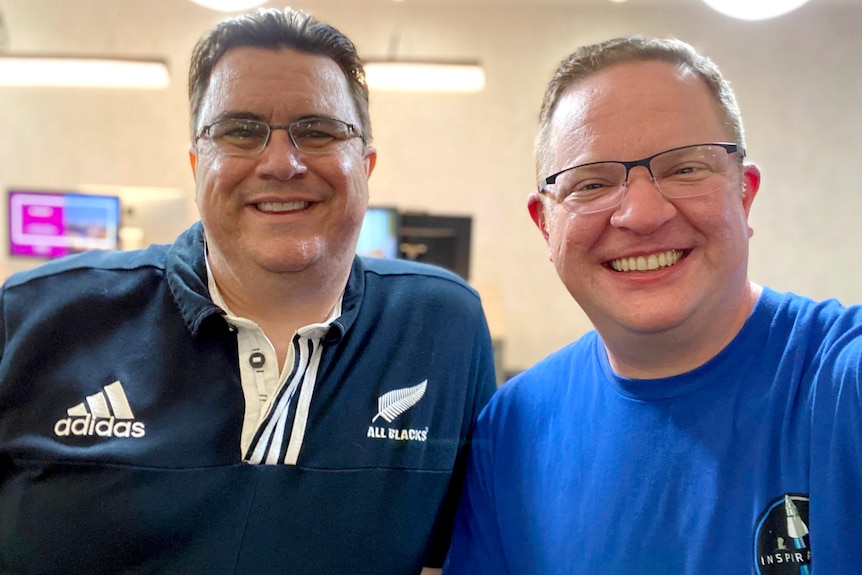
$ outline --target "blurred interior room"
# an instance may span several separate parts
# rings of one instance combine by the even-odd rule
[[[526,198],[535,187],[533,144],[542,92],[558,62],[578,45],[636,33],[681,38],[715,60],[735,88],[745,121],[748,159],[761,167],[764,181],[752,211],[751,278],[758,283],[819,298],[835,297],[846,303],[862,303],[862,275],[856,250],[862,245],[862,178],[857,170],[862,148],[862,3],[857,0],[809,0],[786,14],[745,20],[720,12],[703,0],[291,0],[290,4],[336,26],[353,39],[368,64],[449,64],[469,84],[445,89],[438,76],[429,86],[406,91],[383,83],[371,86],[371,115],[378,162],[370,182],[369,245],[359,248],[383,257],[406,257],[443,265],[464,276],[481,294],[497,348],[500,377],[519,371],[589,330],[589,322],[557,279],[542,238],[528,216]],[[191,47],[202,33],[229,14],[189,0],[0,0],[0,61],[15,56],[120,60],[151,65],[154,78],[150,85],[125,87],[14,84],[8,68],[0,68],[0,222],[4,245],[0,250],[0,277],[37,265],[72,248],[130,249],[171,241],[196,218],[193,180],[188,158],[189,136],[186,78]],[[81,225],[98,225],[108,240],[82,245],[34,245],[22,231],[23,212],[45,213],[59,205],[78,215]],[[284,7],[271,0],[264,7]]]

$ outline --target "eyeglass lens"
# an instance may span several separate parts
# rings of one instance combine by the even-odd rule
[[[715,145],[698,145],[664,152],[652,158],[648,165],[655,184],[665,197],[675,199],[704,195],[719,189],[725,180],[729,155],[724,147]],[[548,185],[547,189],[570,211],[576,213],[591,213],[613,208],[621,203],[632,167],[620,162],[609,161],[583,165],[564,171],[557,176],[554,184]]]
[[[328,153],[334,151],[339,143],[352,137],[354,133],[350,125],[337,120],[324,118],[303,120],[284,126],[274,126],[255,120],[228,118],[213,123],[206,132],[212,141],[223,153],[230,155],[247,155],[261,152],[268,143],[272,130],[283,129],[287,130],[294,145],[301,151],[309,153]]]

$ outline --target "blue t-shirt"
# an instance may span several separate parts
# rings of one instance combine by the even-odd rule
[[[610,368],[602,342],[594,331],[537,364],[504,386],[480,415],[447,567],[447,575],[545,575],[583,573],[656,575],[753,574],[761,575],[862,573],[862,381],[862,308],[844,308],[834,300],[820,303],[765,289],[746,324],[734,340],[710,362],[688,373],[660,380],[634,380],[618,376]]]

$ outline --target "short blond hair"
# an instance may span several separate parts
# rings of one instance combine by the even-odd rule
[[[734,142],[744,147],[744,131],[739,107],[730,85],[713,61],[701,55],[690,45],[677,39],[665,39],[634,35],[580,47],[561,62],[554,76],[547,86],[539,117],[539,129],[535,146],[536,172],[537,179],[541,179],[550,168],[548,164],[551,157],[550,125],[553,114],[563,94],[568,88],[595,73],[617,64],[650,61],[668,62],[695,74],[705,82],[721,114]]]

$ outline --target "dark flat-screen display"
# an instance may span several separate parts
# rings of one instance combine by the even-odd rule
[[[119,250],[119,235],[121,208],[119,196],[81,194],[72,192],[53,192],[18,190],[10,190],[8,194],[8,212],[9,252],[11,256],[54,258],[93,249]]]
[[[438,265],[454,272],[469,281],[471,247],[472,221],[471,216],[442,215],[406,212],[401,214],[400,249],[402,258]]]
[[[361,228],[357,249],[359,255],[375,257],[400,258],[441,266],[454,272],[466,280],[469,280],[472,226],[472,218],[468,216],[444,215],[410,212],[399,212],[398,208],[373,206],[368,208]]]
[[[362,225],[356,250],[359,255],[373,257],[397,258],[399,254],[400,228],[400,216],[397,208],[391,207],[370,206],[367,210]]]

